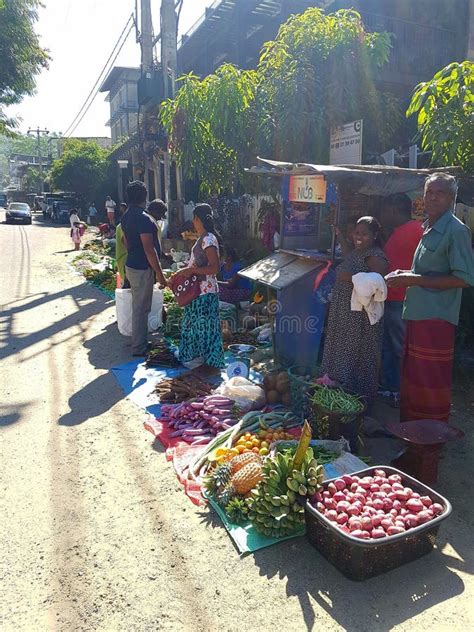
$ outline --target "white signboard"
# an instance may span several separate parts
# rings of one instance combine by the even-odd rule
[[[357,120],[338,127],[332,128],[330,136],[330,156],[329,163],[334,165],[355,164],[362,164],[362,138],[363,120]]]

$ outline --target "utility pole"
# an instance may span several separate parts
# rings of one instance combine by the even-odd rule
[[[153,68],[153,28],[152,21],[151,4],[150,0],[141,0],[141,36],[140,40],[141,48],[141,64],[143,73],[150,72]]]
[[[140,0],[140,14],[141,18],[140,23],[141,71],[143,76],[151,79],[154,71],[153,64],[153,29],[151,7],[151,0]],[[147,139],[151,126],[149,106],[145,105],[143,114],[142,135],[141,145],[144,157],[144,181],[148,191],[151,190],[149,178],[150,170],[152,163],[150,159],[150,144]]]
[[[165,98],[174,98],[175,94],[175,83],[178,73],[177,48],[177,39],[178,17],[176,11],[176,7],[180,7],[182,3],[175,0],[162,0],[160,12],[161,22],[161,61],[162,65],[164,94]],[[172,166],[169,159],[169,155],[167,152],[164,157],[165,173],[165,182],[166,194],[168,201],[170,198],[170,169]],[[180,206],[183,197],[181,171],[179,168],[176,168],[176,178],[178,209],[178,217],[180,213]]]
[[[177,74],[177,16],[175,8],[175,0],[162,0],[160,12],[161,18],[161,58],[163,71],[164,91],[165,98],[174,98],[175,92],[175,82]]]
[[[39,193],[42,194],[44,185],[43,168],[42,158],[41,151],[41,135],[48,135],[50,130],[45,129],[41,130],[38,125],[36,130],[30,128],[27,132],[28,135],[37,135],[37,154],[39,165],[40,176]]]

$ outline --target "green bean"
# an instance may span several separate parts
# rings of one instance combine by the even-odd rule
[[[344,390],[337,388],[329,388],[325,386],[317,386],[311,398],[312,403],[332,412],[339,412],[347,414],[354,414],[360,412],[364,409],[364,405],[359,397],[346,392]]]

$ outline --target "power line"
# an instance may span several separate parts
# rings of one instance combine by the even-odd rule
[[[104,76],[108,71],[109,63],[113,64],[121,51],[134,25],[134,17],[132,13],[128,19],[123,30],[118,38],[112,51],[92,88],[79,111],[71,123],[66,130],[63,136],[66,137],[70,136],[80,123],[91,106],[98,92],[98,87],[102,81]],[[132,19],[132,23],[121,44],[120,42]]]

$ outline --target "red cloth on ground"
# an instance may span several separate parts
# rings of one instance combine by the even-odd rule
[[[184,486],[184,490],[186,494],[195,505],[203,505],[205,502],[202,495],[200,484],[188,477],[190,462],[203,450],[205,446],[191,446],[178,437],[177,439],[170,436],[174,429],[169,427],[168,423],[164,420],[148,418],[144,425],[145,428],[155,436],[166,449],[166,456],[167,460],[172,462],[179,481]]]
[[[404,270],[411,270],[415,251],[420,241],[423,234],[423,228],[421,223],[415,220],[411,220],[400,226],[395,228],[385,245],[384,250],[386,256],[389,261],[389,272],[399,269]],[[406,288],[389,288],[388,292],[387,301],[403,301],[405,297]]]
[[[437,319],[430,320],[407,321],[407,327],[402,372],[400,403],[400,421],[408,421],[422,419],[432,419],[447,422],[450,414],[452,373],[454,350],[455,326],[449,322]]]

